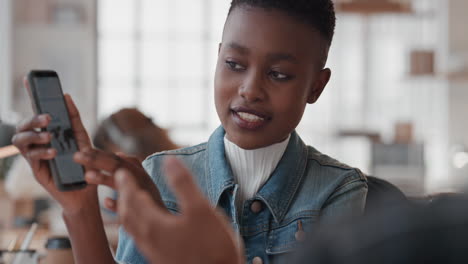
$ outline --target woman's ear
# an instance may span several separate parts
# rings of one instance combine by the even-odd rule
[[[325,68],[320,71],[317,77],[310,90],[308,98],[307,103],[312,104],[313,104],[318,100],[329,81],[331,77],[331,71],[329,68]]]

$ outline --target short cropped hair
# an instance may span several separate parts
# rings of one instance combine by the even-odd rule
[[[232,0],[229,11],[229,15],[236,7],[243,6],[258,7],[268,9],[274,9],[282,11],[294,18],[295,18],[310,25],[323,36],[329,46],[331,45],[335,31],[336,19],[334,7],[332,0]]]

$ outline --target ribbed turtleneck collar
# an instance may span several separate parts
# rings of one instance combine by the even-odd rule
[[[225,135],[224,140],[226,158],[230,165],[233,173],[234,178],[239,187],[238,191],[237,202],[239,206],[242,202],[253,197],[268,179],[277,166],[283,155],[289,142],[290,136],[282,142],[258,149],[249,150],[243,149],[227,139]]]

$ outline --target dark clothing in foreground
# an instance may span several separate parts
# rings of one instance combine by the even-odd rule
[[[305,244],[305,248],[292,263],[309,263],[332,264],[344,263],[349,264],[375,263],[384,264],[389,263],[407,264],[422,263],[426,264],[437,263],[468,263],[468,197],[459,195],[439,198],[426,205],[415,205],[406,203],[400,206],[386,207],[371,212],[358,221],[351,221],[339,226],[325,227],[317,233]]]

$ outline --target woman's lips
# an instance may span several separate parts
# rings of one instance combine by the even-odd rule
[[[237,110],[232,110],[232,114],[234,122],[240,127],[244,129],[255,130],[260,128],[266,124],[269,119],[266,115],[261,114],[257,113],[252,113],[255,111],[244,109],[239,109],[236,111]]]

